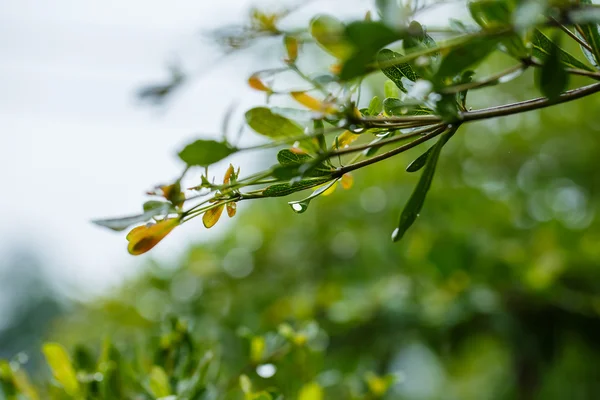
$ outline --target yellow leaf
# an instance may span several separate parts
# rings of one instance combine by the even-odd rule
[[[297,59],[298,53],[299,44],[297,38],[292,36],[285,36],[284,39],[284,43],[286,48],[287,56],[286,62],[288,62],[292,63]]]
[[[298,400],[323,400],[323,391],[320,385],[316,382],[312,382],[306,384],[301,388],[298,396]]]
[[[181,192],[181,187],[179,183],[174,183],[176,184],[161,186],[160,189],[162,190],[164,198],[170,201],[173,205],[178,206],[182,205],[185,200],[185,196],[183,192]]]
[[[47,343],[43,345],[42,350],[54,377],[63,387],[66,393],[75,398],[79,393],[80,389],[75,370],[68,355],[66,350],[59,344],[55,343]]]
[[[254,89],[260,91],[270,92],[272,90],[264,84],[257,74],[252,74],[248,80],[248,82],[249,86]]]
[[[215,207],[206,211],[203,216],[203,223],[206,228],[210,228],[215,225],[218,221],[221,215],[224,208],[224,204],[222,204]]]
[[[235,176],[235,172],[234,168],[232,164],[230,164],[224,176],[224,178],[223,183],[226,185],[230,183],[232,175],[233,176]]]
[[[360,135],[352,133],[352,132],[347,130],[340,134],[337,138],[337,140],[333,142],[332,147],[336,147],[340,149],[344,148],[348,146],[359,138]]]
[[[335,190],[337,186],[338,182],[339,181],[335,181],[335,182],[321,194],[321,196],[328,196],[332,194]],[[327,184],[321,185],[318,187],[329,185],[329,183],[325,183]]]
[[[291,92],[290,95],[298,102],[308,108],[315,111],[326,113],[334,113],[338,110],[330,104],[323,102],[309,95],[304,92]]]
[[[234,216],[235,216],[237,208],[237,203],[233,202],[229,202],[231,203],[227,203],[226,207],[227,213],[230,218]]]
[[[130,231],[126,238],[129,241],[128,248],[129,253],[133,255],[140,255],[150,250],[157,244],[178,225],[180,222],[178,218],[171,218],[169,219],[162,220],[155,224],[150,224],[137,227]]]
[[[353,176],[349,173],[347,173],[343,175],[340,181],[342,188],[346,190],[350,189],[353,185],[354,180]]]

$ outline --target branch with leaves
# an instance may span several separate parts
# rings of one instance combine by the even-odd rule
[[[424,171],[401,215],[392,236],[393,241],[401,239],[419,215],[432,182],[443,147],[464,124],[479,120],[508,116],[576,100],[600,92],[600,82],[568,90],[570,78],[575,75],[594,81],[600,80],[600,9],[588,0],[565,2],[498,0],[469,1],[468,8],[476,26],[469,26],[460,21],[451,21],[448,28],[439,30],[437,41],[413,16],[421,9],[415,4],[401,25],[389,25],[386,13],[393,2],[377,1],[379,12],[376,19],[368,12],[364,20],[345,23],[332,16],[316,15],[306,30],[285,31],[278,26],[286,13],[270,14],[253,11],[248,37],[281,36],[285,54],[281,67],[253,73],[247,81],[251,88],[265,93],[268,99],[278,96],[290,97],[303,108],[257,107],[245,112],[245,122],[254,132],[269,139],[264,145],[242,148],[230,142],[199,139],[180,150],[179,157],[187,166],[174,183],[159,186],[147,194],[154,198],[143,204],[143,213],[131,217],[97,220],[97,224],[119,231],[138,225],[127,236],[129,253],[136,255],[148,251],[179,225],[200,216],[206,228],[214,227],[225,209],[229,217],[235,216],[237,204],[245,200],[287,196],[310,189],[314,190],[309,196],[288,203],[294,212],[304,213],[314,199],[332,192],[338,184],[347,189],[353,185],[351,172],[378,163],[438,137],[437,141],[406,168],[408,172]],[[474,110],[467,106],[467,92],[503,84],[519,77],[528,69],[535,69],[534,77],[543,97],[494,107]],[[220,185],[209,174],[209,167],[235,153],[268,149],[280,147],[274,167],[253,175],[242,177],[239,169],[230,164]],[[314,44],[337,60],[319,76],[310,76],[298,64],[302,47]],[[374,73],[385,74],[384,99],[374,96],[366,107],[361,107],[359,96],[364,77]],[[502,71],[474,79],[479,65],[495,52],[502,52],[515,60],[514,65]],[[293,72],[310,87],[305,90],[274,90],[274,81],[284,72]],[[585,62],[567,52],[562,45],[563,36],[581,46]],[[188,173],[198,169],[203,171],[198,184],[184,189],[182,182]],[[299,114],[313,122],[305,127],[296,120]]]

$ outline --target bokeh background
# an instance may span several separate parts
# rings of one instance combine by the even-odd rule
[[[309,212],[296,216],[282,198],[239,205],[239,215],[207,232],[198,220],[178,229],[149,254],[134,259],[126,253],[124,237],[93,226],[89,221],[97,217],[136,213],[148,188],[178,176],[182,166],[173,156],[178,148],[195,137],[218,137],[225,109],[236,103],[237,115],[250,105],[263,103],[265,99],[245,86],[248,74],[278,63],[281,53],[277,39],[225,57],[206,32],[246,21],[250,3],[238,0],[213,2],[181,1],[76,2],[59,0],[42,4],[31,0],[0,2],[0,133],[2,192],[0,202],[0,356],[44,376],[39,349],[43,340],[57,340],[69,347],[81,342],[96,349],[108,334],[126,352],[175,317],[190,323],[192,337],[221,356],[224,375],[238,370],[252,354],[252,338],[268,338],[287,324],[305,335],[309,343],[307,352],[266,363],[277,372],[254,369],[248,372],[257,387],[278,386],[293,399],[304,383],[314,381],[324,388],[327,399],[350,398],[363,389],[378,394],[371,374],[398,378],[386,398],[413,399],[595,399],[600,393],[600,245],[598,155],[600,148],[599,96],[531,113],[475,123],[462,129],[444,149],[434,184],[421,216],[402,243],[391,244],[390,232],[418,177],[403,170],[423,149],[418,149],[355,174],[355,187],[312,202]],[[501,87],[468,95],[471,107],[477,108],[539,96],[529,73]],[[160,104],[148,104],[135,95],[142,86],[169,80],[168,66],[177,64],[193,77]],[[341,18],[362,17],[370,2],[316,1],[299,10],[289,23],[302,24],[318,11],[330,12]],[[246,173],[273,163],[273,152],[256,157],[234,158]],[[458,5],[427,15],[430,21],[442,23],[448,14],[462,15]],[[482,73],[510,65],[510,61],[496,55],[485,64]],[[382,79],[369,80],[367,91],[382,93]],[[247,132],[244,143],[259,143],[260,139]],[[326,57],[311,67],[327,67]],[[570,48],[581,59],[579,48]]]

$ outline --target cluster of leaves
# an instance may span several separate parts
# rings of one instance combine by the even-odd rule
[[[260,335],[253,334],[246,328],[237,330],[238,341],[244,345],[243,354],[234,355],[240,364],[238,370],[232,370],[227,359],[231,354],[212,343],[194,337],[186,321],[172,318],[167,323],[147,336],[142,346],[120,348],[107,338],[97,353],[92,346],[77,344],[71,354],[59,343],[49,342],[44,345],[42,350],[52,377],[40,386],[39,378],[35,385],[18,358],[10,362],[0,360],[0,395],[7,399],[21,399],[37,400],[49,397],[53,399],[139,399],[183,400],[222,399],[269,400],[283,399],[282,389],[252,381],[271,378],[275,373],[286,374],[286,369],[294,370],[308,367],[319,354],[323,332],[315,322],[309,323],[296,330],[288,324],[281,324],[276,331]],[[361,387],[352,394],[353,399],[374,399],[382,397],[398,378],[392,375],[378,376],[373,371],[364,375]],[[319,382],[313,380],[302,384],[298,382],[292,385],[298,400],[324,400],[324,390]]]
[[[351,181],[348,173],[391,157],[439,136],[438,141],[407,167],[408,172],[423,170],[420,180],[401,214],[391,239],[400,240],[419,215],[435,173],[437,161],[444,145],[464,123],[520,113],[580,98],[600,91],[599,83],[567,91],[570,75],[580,75],[596,81],[600,78],[600,39],[598,7],[588,1],[555,1],[476,0],[468,3],[470,14],[477,25],[471,26],[459,21],[451,21],[450,27],[436,32],[428,30],[410,16],[401,24],[390,25],[385,18],[394,2],[378,1],[379,20],[375,20],[369,12],[364,20],[345,23],[331,16],[319,15],[313,18],[307,30],[285,31],[277,26],[285,14],[263,14],[253,11],[251,29],[282,38],[286,53],[282,67],[258,72],[250,77],[248,83],[252,88],[266,93],[268,99],[274,96],[288,96],[303,106],[304,110],[262,107],[250,109],[245,114],[247,124],[253,131],[271,140],[267,144],[250,148],[241,148],[227,140],[220,141],[200,139],[186,146],[178,156],[187,165],[181,177],[170,185],[161,186],[150,194],[164,197],[166,202],[150,201],[144,205],[144,213],[132,217],[94,221],[117,231],[151,220],[150,225],[135,228],[128,236],[130,254],[140,254],[148,251],[176,226],[202,214],[206,228],[217,222],[224,207],[233,215],[237,203],[243,200],[284,196],[313,188],[314,192],[303,200],[288,202],[295,212],[304,212],[314,198],[328,192],[339,180]],[[528,68],[535,68],[537,84],[544,98],[472,111],[466,102],[468,91],[505,83],[518,77]],[[294,146],[280,151],[277,157],[279,163],[266,171],[246,177],[225,178],[222,185],[210,182],[208,167],[237,152],[250,149],[279,147],[285,145]],[[302,72],[297,64],[301,47],[315,43],[336,60],[328,73],[312,77]],[[358,98],[363,80],[368,74],[378,71],[386,76],[385,99],[372,98],[368,106],[360,109]],[[516,62],[512,67],[489,76],[479,77],[475,68],[494,52],[504,53]],[[273,80],[284,71],[292,71],[306,81],[308,89],[274,89]],[[580,45],[589,65],[579,60],[561,47],[562,34],[566,34]],[[201,183],[182,191],[181,183],[187,172],[202,167]],[[306,115],[313,126],[303,127],[289,115]],[[384,146],[400,145],[385,152],[379,152]],[[327,144],[326,135],[335,136],[332,145]],[[260,188],[248,190],[252,185]]]

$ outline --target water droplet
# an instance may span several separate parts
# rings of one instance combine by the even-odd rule
[[[257,375],[258,375],[263,378],[271,378],[276,372],[276,366],[272,364],[265,364],[257,366],[256,371]]]
[[[297,213],[302,213],[306,211],[308,207],[308,203],[300,202],[291,202],[289,203],[293,211]]]

